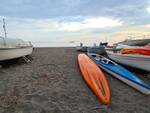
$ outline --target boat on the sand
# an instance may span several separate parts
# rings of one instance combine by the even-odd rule
[[[150,56],[142,55],[128,54],[122,54],[119,52],[118,54],[117,52],[115,53],[112,51],[107,51],[107,54],[109,58],[117,62],[118,63],[128,66],[136,68],[150,72]]]
[[[13,59],[25,56],[32,54],[33,48],[32,44],[30,42],[26,42],[20,39],[13,39],[0,37],[0,61]]]
[[[8,60],[17,58],[22,57],[26,58],[24,56],[32,54],[33,48],[32,44],[30,42],[26,42],[20,39],[8,38],[7,37],[6,29],[5,24],[5,19],[3,19],[3,27],[5,35],[5,37],[0,36],[0,61]],[[27,61],[27,58],[26,59]]]
[[[78,46],[77,45],[76,50],[82,52],[87,52],[88,47],[87,46],[83,46],[83,43],[80,43],[80,46]]]
[[[150,56],[150,47],[148,46],[143,47],[145,46],[142,47],[138,47],[134,46],[134,47],[123,48],[121,51],[122,54],[130,54],[141,55],[145,55]]]

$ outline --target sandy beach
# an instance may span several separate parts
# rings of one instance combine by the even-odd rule
[[[102,105],[88,87],[84,81],[82,77],[78,66],[77,57],[78,53],[75,48],[36,48],[31,56],[31,63],[26,63],[21,60],[14,60],[10,62],[6,62],[7,65],[3,63],[2,67],[0,69],[0,113],[150,113],[150,96],[143,95],[134,89],[123,83],[118,80],[110,75],[106,73],[105,74],[110,86],[111,94],[111,104],[107,106]],[[140,71],[136,71],[139,75],[143,79],[150,84],[150,79],[145,76],[147,73]],[[131,70],[134,72],[136,70]]]

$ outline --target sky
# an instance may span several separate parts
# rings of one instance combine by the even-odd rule
[[[8,37],[15,38],[20,38],[26,41],[31,41],[34,46],[71,46],[79,44],[81,42],[88,45],[95,43],[99,43],[101,41],[107,41],[111,44],[116,42],[121,41],[127,38],[146,38],[150,36],[150,0],[10,0],[0,0],[0,35],[2,35],[3,37],[2,20],[4,17],[6,20],[6,25]]]

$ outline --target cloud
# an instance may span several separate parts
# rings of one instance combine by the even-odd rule
[[[118,19],[114,19],[107,17],[67,17],[65,18],[60,18],[42,19],[30,19],[10,18],[6,18],[6,22],[8,22],[9,29],[13,30],[15,25],[15,29],[30,30],[34,30],[46,32],[61,31],[71,32],[74,31],[89,30],[89,29],[93,30],[100,29],[107,29],[122,26],[124,22]]]
[[[128,28],[127,32],[134,31],[130,29],[133,26],[140,26],[142,25],[146,27],[140,27],[141,29],[134,28],[135,32],[139,30],[139,32],[144,30],[148,33],[150,22],[150,11],[149,0],[92,0],[3,0],[0,4],[0,16],[6,17],[6,21],[8,33],[9,36],[14,37],[22,38],[26,40],[31,40],[35,41],[37,40],[41,41],[43,40],[47,41],[62,40],[66,39],[67,40],[77,38],[80,40],[86,40],[86,37],[90,39],[98,36],[110,34],[117,31]],[[1,28],[0,26],[0,31],[2,31]]]
[[[148,25],[143,25],[145,26],[143,27],[150,28],[150,24],[146,24]]]
[[[131,14],[135,14],[137,15],[140,10],[144,10],[146,6],[148,1],[146,0],[123,0],[125,1],[119,0],[54,0],[10,0],[3,0],[5,1],[1,1],[0,8],[0,15],[17,17],[32,18],[49,18],[53,17],[72,16],[97,16],[121,16],[121,17],[134,15]]]
[[[85,27],[88,28],[88,27],[91,28],[97,28],[112,27],[120,26],[124,23],[122,21],[115,19],[117,20],[106,17],[101,17],[95,18],[97,17],[93,18],[89,18],[85,19],[84,24],[85,22]]]
[[[150,7],[148,7],[147,10],[150,14]]]
[[[43,42],[44,41],[48,41],[48,42],[52,41],[54,42],[66,40],[76,40],[74,39],[81,40],[87,40],[88,38],[90,39],[93,37],[97,37],[101,33],[105,33],[109,31],[110,32],[115,29],[115,28],[120,27],[123,25],[123,21],[122,21],[118,19],[114,19],[107,17],[83,17],[79,16],[79,17],[54,18],[46,19],[31,19],[15,18],[11,18],[7,17],[6,20],[6,24],[8,35],[8,37],[16,38],[20,38],[24,40],[35,41]],[[3,31],[2,27],[0,27],[0,31]],[[94,38],[92,39],[93,41],[94,39]]]
[[[0,2],[0,15],[2,16],[9,17],[24,18],[29,19],[27,18],[34,19],[45,19],[54,18],[73,17],[81,16],[84,17],[110,17],[114,19],[119,19],[123,20],[126,24],[123,25],[130,25],[145,24],[149,23],[150,16],[149,15],[146,9],[147,8],[149,4],[149,0],[123,0],[125,1],[119,0],[10,0],[5,0]]]
[[[116,20],[111,18],[105,17],[86,17],[88,18],[84,18],[82,21],[78,22],[66,22],[64,23],[63,21],[60,25],[60,30],[75,31],[77,31],[85,29],[96,29],[110,27],[114,27],[121,26],[123,25],[123,21],[117,20],[116,18]]]
[[[81,16],[84,17],[110,17],[114,19],[118,19],[118,18],[122,20],[126,23],[125,25],[145,24],[149,23],[150,16],[147,13],[148,10],[144,10],[148,7],[150,1],[146,0],[123,0],[125,1],[119,0],[54,0],[10,0],[5,0],[0,2],[0,15],[6,17],[26,18],[26,19],[30,18],[31,19],[45,19],[54,18],[73,17]]]

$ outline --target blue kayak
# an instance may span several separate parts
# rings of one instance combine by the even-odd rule
[[[98,66],[110,74],[114,76],[122,81],[136,89],[141,92],[145,94],[150,94],[150,87],[149,85],[145,83],[139,78],[134,74],[129,71],[123,67],[112,61],[98,54],[92,53],[87,53],[89,57],[95,61]]]

